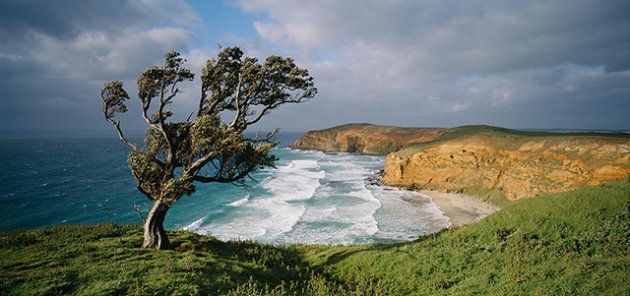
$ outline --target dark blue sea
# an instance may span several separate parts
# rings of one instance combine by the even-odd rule
[[[248,239],[279,244],[290,243],[357,243],[406,241],[437,231],[449,225],[449,221],[431,201],[429,197],[415,192],[373,185],[366,180],[383,168],[383,158],[345,153],[327,153],[289,149],[285,146],[299,137],[302,133],[280,133],[277,138],[281,144],[272,152],[279,157],[277,168],[263,170],[253,174],[255,181],[250,181],[247,189],[226,184],[198,184],[195,194],[183,198],[175,204],[166,217],[166,227],[173,229],[185,229],[226,239]],[[145,212],[150,206],[145,197],[139,193],[126,164],[127,149],[114,137],[51,138],[38,137],[34,138],[0,138],[0,230],[30,229],[58,224],[95,223],[111,222],[141,224],[141,220],[133,208],[135,203]]]

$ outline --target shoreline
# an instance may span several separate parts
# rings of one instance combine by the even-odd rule
[[[418,192],[431,198],[431,199],[449,220],[450,224],[449,228],[453,227],[457,227],[474,223],[500,210],[501,208],[495,205],[485,202],[474,196],[462,194],[448,193],[432,190],[420,190]]]
[[[500,210],[499,206],[486,202],[475,196],[458,193],[448,193],[435,190],[429,190],[425,189],[419,190],[415,190],[403,187],[384,184],[382,183],[383,168],[372,176],[365,179],[367,185],[374,185],[384,187],[390,186],[396,188],[415,191],[430,198],[431,200],[448,219],[450,224],[447,228],[457,227],[474,223]],[[366,156],[375,156],[386,157],[381,155],[373,155],[356,152],[336,152],[314,149],[304,149],[287,146],[290,150],[316,151],[331,154],[345,153]]]

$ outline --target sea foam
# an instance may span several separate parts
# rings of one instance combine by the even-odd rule
[[[249,195],[246,196],[246,197],[235,201],[228,204],[229,206],[233,207],[237,207],[241,206],[245,204],[249,201]]]
[[[260,182],[244,197],[225,204],[225,215],[196,220],[185,228],[192,231],[213,235],[221,239],[248,239],[279,244],[292,243],[328,243],[339,244],[404,241],[437,231],[450,225],[448,220],[428,197],[412,191],[369,185],[366,179],[377,173],[383,166],[383,157],[365,156],[346,153],[328,154],[316,151],[299,151],[279,148],[280,160],[276,169],[264,171]]]

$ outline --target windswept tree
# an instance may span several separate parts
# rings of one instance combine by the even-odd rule
[[[195,192],[195,182],[241,184],[257,169],[273,166],[276,159],[270,152],[275,145],[273,137],[277,131],[252,138],[243,137],[248,127],[258,122],[272,110],[286,103],[299,103],[314,97],[317,92],[312,79],[307,70],[297,67],[292,59],[271,55],[262,64],[254,57],[243,57],[243,52],[237,47],[227,47],[220,51],[217,58],[209,60],[202,71],[200,97],[198,106],[185,121],[173,121],[168,107],[180,92],[179,83],[194,80],[194,74],[182,64],[186,61],[175,51],[167,52],[163,67],[154,66],[145,70],[137,80],[138,95],[142,110],[141,115],[147,125],[143,145],[133,144],[124,134],[119,120],[114,115],[128,111],[125,103],[130,97],[119,80],[106,83],[101,92],[105,119],[112,124],[122,142],[129,147],[128,165],[137,183],[138,190],[153,204],[145,220],[143,248],[169,249],[170,245],[163,224],[169,208],[182,197]]]

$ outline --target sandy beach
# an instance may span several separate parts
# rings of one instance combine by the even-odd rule
[[[442,192],[429,190],[423,190],[419,192],[430,197],[433,201],[450,221],[451,227],[455,227],[472,223],[477,221],[499,210],[499,207],[485,202],[476,197],[468,195]]]

